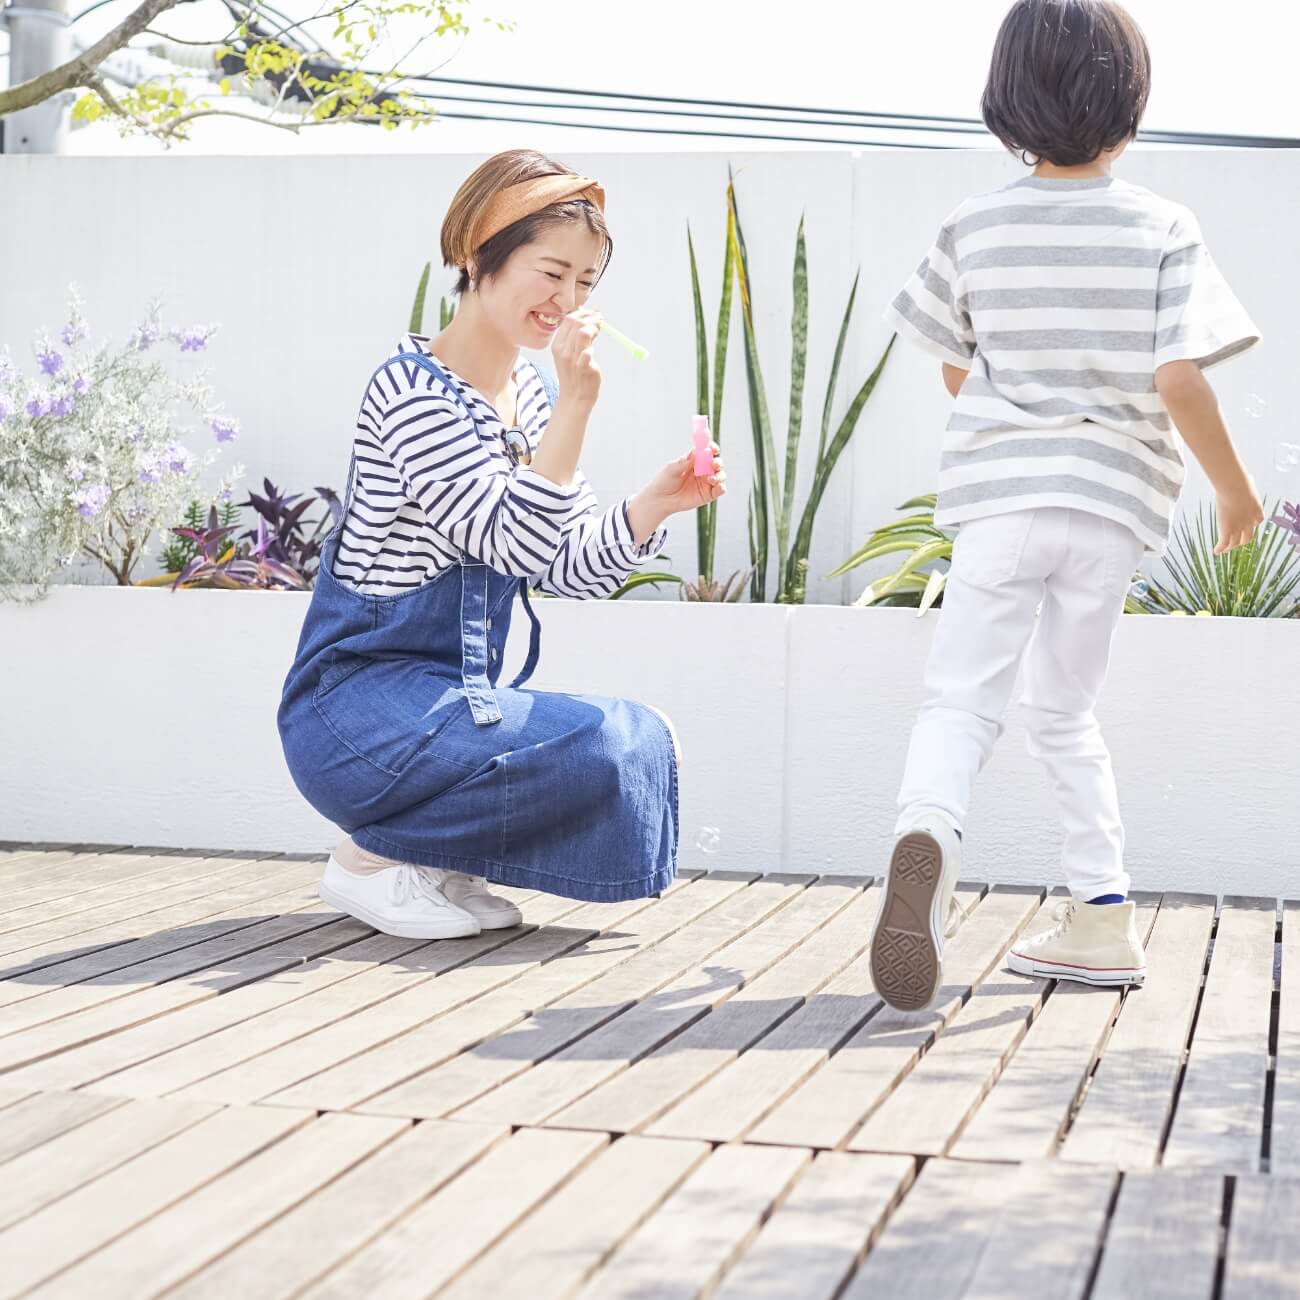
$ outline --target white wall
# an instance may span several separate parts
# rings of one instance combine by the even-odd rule
[[[31,608],[0,606],[0,727],[0,840],[72,841],[316,852],[329,848],[338,833],[302,802],[283,765],[274,714],[308,600],[305,595],[63,589]],[[543,601],[544,659],[532,687],[632,696],[666,710],[675,722],[685,751],[681,787],[682,866],[879,874],[887,863],[896,789],[920,692],[920,668],[937,620],[898,610]],[[1293,738],[1300,707],[1300,622],[1129,617],[1122,621],[1100,715],[1119,777],[1134,887],[1300,897],[1300,750]],[[967,832],[967,878],[1054,883],[1060,841],[1046,779],[1026,754],[1017,710],[981,782]],[[708,855],[696,846],[701,827],[718,828],[720,848]],[[513,628],[508,671],[522,658],[523,619]]]
[[[0,341],[26,360],[32,332],[61,325],[66,285],[78,283],[99,336],[126,334],[152,295],[165,294],[173,321],[221,321],[209,361],[219,393],[243,420],[244,436],[227,454],[247,463],[250,484],[267,475],[293,489],[343,481],[353,418],[364,382],[406,325],[419,269],[436,252],[441,213],[478,155],[403,157],[1,157]],[[997,150],[933,151],[738,153],[738,194],[752,261],[760,343],[776,437],[782,443],[787,419],[790,285],[796,227],[806,213],[812,301],[804,451],[812,453],[836,331],[855,268],[863,269],[855,326],[841,375],[837,416],[877,359],[888,337],[879,312],[925,252],[941,219],[963,195],[1014,179],[1021,164]],[[695,235],[711,335],[720,280],[727,153],[569,155],[565,160],[605,181],[618,252],[597,300],[612,321],[652,349],[649,363],[636,363],[611,342],[601,353],[607,379],[583,465],[603,498],[632,491],[686,442],[695,399],[693,325],[685,237],[688,220]],[[1276,259],[1292,242],[1300,213],[1300,157],[1293,151],[1134,150],[1120,161],[1118,173],[1193,206],[1224,272],[1263,329],[1265,345],[1211,373],[1245,456],[1265,492],[1300,494],[1300,482],[1273,469],[1273,446],[1298,439],[1288,409],[1290,370],[1297,341],[1289,273]],[[936,364],[918,350],[899,345],[822,509],[813,551],[812,578],[826,574],[906,497],[932,486],[947,402]],[[752,459],[738,314],[733,326],[723,437],[734,491],[721,508],[719,568],[746,565],[745,502]],[[669,553],[678,572],[691,573],[696,560],[694,523],[683,516],[673,526]],[[813,598],[836,603],[861,592],[866,574],[812,586]],[[1244,414],[1251,392],[1268,401],[1263,419]],[[1204,491],[1195,472],[1188,500]]]

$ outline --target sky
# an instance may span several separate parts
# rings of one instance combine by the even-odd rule
[[[465,10],[475,29],[468,37],[431,40],[415,69],[463,78],[817,107],[976,117],[991,45],[1008,0],[932,0],[928,3],[830,0],[699,0],[684,6],[616,0],[472,0]],[[1230,6],[1208,0],[1132,0],[1128,7],[1146,33],[1153,57],[1153,86],[1144,126],[1159,129],[1300,136],[1300,106],[1294,93],[1294,50],[1300,46],[1300,6],[1275,0],[1238,0]],[[187,152],[251,153],[492,150],[519,143],[520,127],[444,120],[432,127],[388,133],[352,127],[309,130],[296,136],[251,124],[218,121],[199,125]],[[559,128],[527,128],[530,140],[543,148],[618,149],[733,148],[732,143],[671,136],[639,136]],[[210,0],[197,0],[155,23],[180,37],[207,37],[224,12]],[[151,142],[123,143],[110,128],[89,128],[70,136],[68,153],[154,152]],[[80,29],[93,38],[130,10],[132,0],[119,0],[84,21]],[[278,0],[295,18],[311,11],[298,0]],[[500,33],[481,21],[486,18],[514,21],[513,30]]]

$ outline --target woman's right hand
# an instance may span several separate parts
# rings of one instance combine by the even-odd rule
[[[581,306],[564,318],[550,346],[555,363],[561,400],[574,400],[589,408],[594,405],[598,397],[601,383],[601,372],[594,358],[593,349],[602,318],[599,313]]]

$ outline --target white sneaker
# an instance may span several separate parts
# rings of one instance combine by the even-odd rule
[[[884,1002],[902,1011],[920,1011],[932,1004],[941,987],[944,939],[952,934],[964,913],[953,898],[961,857],[961,842],[954,828],[942,816],[924,816],[897,838],[872,937],[870,967],[875,988]]]
[[[471,913],[448,899],[434,870],[405,863],[364,875],[348,872],[331,853],[319,886],[319,895],[323,901],[384,933],[401,937],[428,939],[470,937],[480,933],[480,924]]]
[[[1146,967],[1144,949],[1136,928],[1135,905],[1131,900],[1118,904],[1092,904],[1071,899],[1063,901],[1055,910],[1056,926],[1044,932],[1016,943],[1007,956],[1007,967],[1014,972],[1038,977],[1062,979],[1102,986],[1141,985],[1145,981]]]
[[[520,910],[513,902],[490,893],[483,878],[448,870],[435,870],[431,873],[438,879],[443,893],[454,904],[472,915],[483,930],[503,929],[521,925],[523,918]]]

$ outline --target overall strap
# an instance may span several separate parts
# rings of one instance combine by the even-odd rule
[[[530,622],[529,646],[525,662],[519,673],[510,684],[512,689],[522,687],[533,674],[539,659],[540,649],[541,624],[530,602],[528,583],[527,579],[519,579],[519,591],[525,612]]]
[[[550,407],[554,409],[558,396],[558,382],[555,376],[534,363],[534,368],[538,374],[544,389]]]

